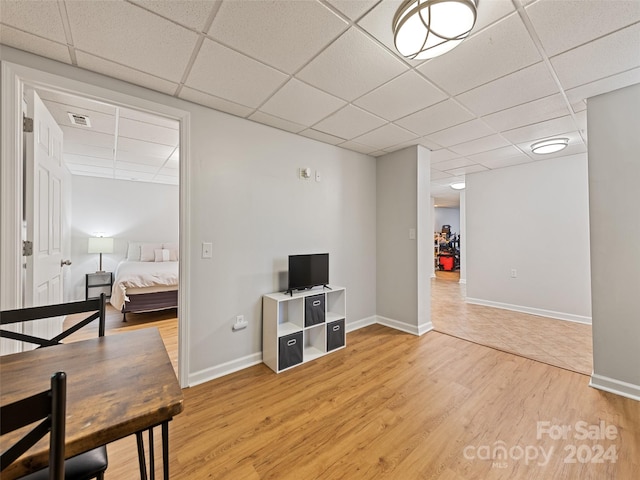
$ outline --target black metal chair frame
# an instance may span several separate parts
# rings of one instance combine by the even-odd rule
[[[65,464],[65,429],[66,407],[66,373],[57,371],[51,378],[51,385],[50,389],[12,403],[3,407],[0,411],[0,435],[4,435],[31,424],[39,420],[43,420],[12,446],[2,453],[0,461],[0,472],[6,468],[48,433],[50,432],[49,467],[49,478],[64,480]]]
[[[99,319],[98,333],[100,337],[104,336],[106,319],[105,314],[105,296],[103,292],[98,298],[82,301],[2,311],[0,313],[0,326],[22,322],[50,318],[60,316],[87,312],[95,309],[94,313],[80,322],[65,330],[52,339],[45,339],[18,332],[0,329],[0,337],[6,338],[38,345],[38,348],[60,344],[62,340],[94,320]]]

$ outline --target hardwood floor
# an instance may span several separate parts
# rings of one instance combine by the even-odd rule
[[[432,282],[432,322],[437,331],[556,366],[587,375],[592,374],[592,334],[590,325],[553,319],[511,311],[464,303],[465,285],[458,284],[459,276],[457,272],[438,272]]]
[[[347,348],[278,375],[262,364],[185,390],[185,410],[170,423],[171,470],[173,479],[347,479],[351,480],[380,478],[399,479],[634,479],[640,466],[640,403],[588,387],[588,377],[436,332],[417,337],[377,325],[347,334]],[[128,438],[109,446],[109,464],[106,479],[137,478],[135,440]],[[583,425],[593,428],[608,427],[609,438],[589,440],[575,438]],[[564,426],[570,426],[566,439],[550,436]]]
[[[262,364],[185,390],[185,410],[170,423],[170,459],[172,479],[293,479],[297,480],[370,479],[572,479],[634,479],[640,466],[640,403],[588,387],[588,376],[550,365],[505,352],[506,347],[491,348],[479,344],[480,337],[470,341],[434,331],[418,337],[376,325],[347,334],[347,348],[278,375]],[[506,311],[466,305],[453,297],[433,309],[443,309],[447,315],[434,311],[434,325],[443,328],[437,319],[464,317],[456,326],[458,335],[475,333],[471,324],[475,314],[481,323],[478,333],[495,327],[494,342],[505,325],[486,320],[503,316]],[[135,438],[129,437],[110,445],[106,480],[139,478]],[[508,311],[503,319],[520,332],[511,338],[541,336],[539,318],[512,320]],[[157,319],[172,359],[177,355],[177,318]],[[122,326],[120,315],[109,314],[107,335],[125,329],[156,325],[146,317]],[[456,282],[434,284],[434,296],[459,287]],[[584,430],[603,438],[582,438]],[[154,447],[160,452],[159,433]]]

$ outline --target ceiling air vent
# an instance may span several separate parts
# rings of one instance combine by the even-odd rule
[[[91,123],[89,117],[85,115],[68,112],[68,115],[72,124],[75,125],[86,127],[91,127]]]

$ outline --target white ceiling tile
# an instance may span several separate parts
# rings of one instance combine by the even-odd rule
[[[385,155],[390,152],[388,152],[383,150],[378,150],[367,154],[374,157],[377,157]]]
[[[186,82],[186,86],[244,105],[252,107],[257,107],[281,85],[286,81],[287,75],[217,43],[207,39],[202,46]],[[224,64],[224,68],[219,67]]]
[[[431,163],[432,170],[443,172],[449,170],[473,165],[478,163],[466,158],[462,157],[443,161],[436,163]]]
[[[503,160],[524,155],[519,149],[512,145],[508,145],[500,148],[468,156],[467,158],[475,163],[479,163],[491,168],[493,168],[486,164],[497,160]]]
[[[426,137],[421,137],[416,140],[417,144],[421,145],[425,147],[431,151],[439,150],[442,149],[442,146],[432,141]]]
[[[163,161],[172,154],[175,147],[153,143],[135,139],[120,137],[118,143],[118,159],[125,160],[121,156],[121,152],[125,152],[130,154],[150,157],[158,157],[163,159]]]
[[[94,176],[104,177],[108,178],[112,178],[114,172],[113,167],[109,167],[93,166],[85,164],[74,164],[72,163],[67,165],[71,173],[75,175]]]
[[[526,126],[502,132],[503,136],[514,144],[525,142],[531,142],[539,140],[546,137],[552,137],[564,133],[577,130],[574,120],[569,114],[565,116]]]
[[[105,148],[113,148],[115,144],[115,135],[93,131],[93,130],[73,128],[63,126],[62,128],[64,133],[64,142],[68,142],[70,144],[82,144]]]
[[[179,130],[159,126],[126,118],[120,118],[118,126],[118,133],[121,138],[132,138],[154,143],[173,146],[179,145]]]
[[[501,131],[525,126],[568,115],[569,109],[560,94],[556,94],[548,97],[530,102],[526,104],[515,107],[488,115],[482,118],[486,123],[497,131]]]
[[[179,179],[176,177],[169,177],[161,175],[156,175],[151,182],[154,183],[166,184],[173,185],[179,185]]]
[[[149,165],[151,164],[136,163],[120,161],[116,161],[116,170],[123,170],[131,172],[143,172],[152,174],[156,173],[159,168],[162,164],[161,163],[155,164]]]
[[[121,180],[125,180],[142,181],[150,182],[154,179],[154,174],[150,173],[140,172],[133,172],[125,170],[116,170],[115,174],[113,178]]]
[[[117,161],[135,164],[139,164],[152,166],[155,168],[159,168],[166,162],[167,156],[158,154],[155,152],[147,152],[143,149],[137,149],[134,151],[127,150],[119,148],[116,155]]]
[[[462,182],[464,181],[464,175],[460,176],[456,176],[451,174],[447,174],[450,175],[447,177],[432,179],[432,185],[447,187],[447,189],[450,189],[449,186],[451,183]]]
[[[490,0],[480,3],[478,10],[476,23],[471,33],[472,36],[489,25],[506,16],[514,12],[515,10],[512,0]]]
[[[217,2],[214,0],[129,0],[164,17],[170,19],[187,27],[201,32],[204,28],[207,20]]]
[[[78,51],[76,51],[76,56],[79,67],[113,77],[114,76],[122,80],[171,95],[175,92],[179,84],[173,83],[141,71]]]
[[[450,178],[452,177],[452,175],[448,173],[439,171],[432,169],[430,174],[430,178],[432,182],[435,180]]]
[[[260,110],[269,114],[288,119],[292,121],[305,126],[309,126],[315,123],[344,106],[346,102],[302,82],[294,78],[292,78],[263,105]]]
[[[93,156],[70,154],[65,153],[63,156],[66,165],[72,164],[79,168],[80,165],[93,166],[98,167],[109,168],[113,168],[113,158],[101,158]]]
[[[368,10],[376,4],[380,0],[327,0],[327,2],[333,6],[346,16],[353,20],[356,20]]]
[[[400,118],[437,103],[447,98],[445,94],[433,86],[422,77],[413,71],[405,73],[358,99],[353,103],[377,115],[390,121]]]
[[[59,7],[57,2],[45,1],[2,0],[1,5],[1,21],[3,25],[0,30],[3,30],[5,25],[14,27],[22,31],[31,32],[37,32],[38,36],[60,43],[66,44],[66,39]]]
[[[452,151],[462,155],[470,155],[479,152],[494,150],[498,148],[504,147],[509,145],[509,142],[500,135],[494,134],[474,140],[449,147]]]
[[[512,14],[488,28],[469,38],[447,54],[429,60],[418,67],[419,71],[441,88],[451,94],[456,95],[540,61],[541,57],[522,22],[517,14]]]
[[[441,146],[448,147],[486,136],[496,133],[481,120],[476,119],[465,123],[457,125],[435,133],[428,135],[428,137]]]
[[[64,45],[27,33],[21,31],[5,25],[0,25],[0,43],[4,45],[12,47],[69,64],[71,60],[68,47]]]
[[[319,2],[303,1],[232,1],[222,3],[208,34],[220,42],[288,73],[293,73],[297,70],[348,27],[348,23]]]
[[[487,159],[480,163],[484,166],[490,169],[504,168],[506,167],[518,165],[534,161],[526,155],[521,153],[520,155],[505,158],[501,158],[497,157],[492,159]]]
[[[120,107],[119,112],[120,118],[125,118],[153,125],[175,130],[179,130],[180,124],[178,120],[146,112]]]
[[[93,111],[78,107],[66,105],[45,100],[43,102],[59,126],[74,129],[85,130],[115,135],[115,115],[110,115],[99,112]],[[78,114],[87,116],[90,122],[91,127],[77,126],[72,124],[68,114],[70,113]]]
[[[453,175],[458,176],[470,174],[488,170],[487,168],[482,165],[477,164],[473,165],[449,170],[447,172]]]
[[[296,123],[271,115],[265,113],[260,111],[258,111],[247,117],[251,120],[283,130],[295,133],[297,133],[305,129],[307,126],[300,124]]]
[[[636,0],[617,0],[613,1],[593,0],[540,0],[526,7],[526,11],[541,41],[547,56],[553,56],[627,26],[640,21],[640,3]]]
[[[375,116],[359,108],[352,105],[347,106],[325,119],[314,125],[314,129],[336,136],[343,136],[350,140],[357,136],[374,129],[384,124],[385,120]]]
[[[65,105],[85,111],[90,115],[94,112],[111,115],[111,116],[115,115],[116,109],[113,105],[110,105],[103,102],[96,101],[73,95],[52,90],[45,90],[38,87],[37,92],[41,99],[48,105],[51,103]]]
[[[225,99],[204,93],[197,90],[186,87],[183,87],[180,92],[179,97],[185,100],[195,103],[207,106],[211,108],[237,116],[242,117],[248,116],[254,109]]]
[[[75,47],[81,50],[121,64],[134,66],[139,70],[172,81],[179,83],[197,40],[197,34],[129,3],[121,2],[80,2],[65,2],[71,27],[71,31]]]
[[[357,142],[376,147],[376,149],[385,149],[412,139],[416,138],[415,134],[393,124],[388,124],[369,132],[354,139]]]
[[[551,59],[552,64],[563,87],[568,89],[635,68],[640,67],[640,22],[634,25],[567,52]]]
[[[417,112],[394,122],[395,123],[420,135],[426,135],[464,122],[473,118],[472,114],[460,107],[457,103],[450,99]]]
[[[372,90],[381,84],[397,76],[409,68],[398,59],[364,34],[352,27],[299,72],[297,76],[302,80],[323,90],[346,100],[350,101]]]
[[[346,139],[338,137],[322,132],[312,129],[306,129],[299,133],[301,135],[313,139],[326,143],[333,145],[336,145],[344,142]]]
[[[370,154],[378,150],[376,148],[358,143],[353,141],[348,141],[338,145],[339,147],[365,154]]]
[[[540,98],[559,92],[557,85],[545,64],[540,62],[459,95],[456,98],[473,112],[481,116],[531,101]]]
[[[594,81],[566,91],[567,98],[573,105],[591,97],[605,93],[628,86],[640,83],[640,67],[638,67],[612,76]],[[586,108],[584,103],[579,109],[574,111],[580,111]]]
[[[75,155],[85,157],[94,157],[104,159],[113,159],[113,145],[107,147],[103,147],[92,145],[88,145],[70,142],[64,142],[64,156],[71,155]]]
[[[455,158],[459,158],[459,155],[447,149],[439,149],[431,152],[430,157],[430,162],[432,165],[441,162]]]

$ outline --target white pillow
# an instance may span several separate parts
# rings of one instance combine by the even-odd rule
[[[154,261],[157,262],[165,262],[170,261],[170,253],[168,249],[155,249],[154,252]]]
[[[141,251],[141,247],[142,243],[140,242],[128,242],[127,260],[132,261],[140,261]]]
[[[141,246],[141,250],[140,261],[145,262],[153,262],[155,259],[155,249],[162,249],[162,244],[158,243],[143,243]]]
[[[164,249],[168,249],[170,253],[170,261],[178,261],[178,256],[179,248],[178,244],[174,243],[163,243],[162,248]]]

